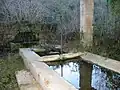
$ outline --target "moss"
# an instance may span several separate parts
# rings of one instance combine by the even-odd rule
[[[11,53],[10,55],[2,59],[0,59],[0,90],[19,90],[15,76],[15,72],[20,70],[24,69],[24,65],[22,60],[18,54],[12,55]]]

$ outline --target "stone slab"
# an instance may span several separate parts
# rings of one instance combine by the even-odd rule
[[[81,55],[82,60],[83,60],[90,63],[98,65],[107,69],[111,70],[120,74],[120,61],[115,60],[105,57],[103,57],[99,55],[94,54],[87,52],[86,51],[86,55],[85,53],[82,57]]]
[[[42,90],[42,88],[40,88],[40,86],[33,77],[31,73],[25,70],[20,70],[22,71],[17,71],[16,74],[17,83],[18,83],[20,90]]]
[[[49,67],[48,65],[43,62],[40,62],[43,60],[39,60],[42,58],[39,56],[39,59],[37,55],[33,55],[36,53],[34,53],[28,49],[20,49],[20,55],[21,55],[23,59],[26,64],[25,64],[26,66],[30,71],[36,80],[43,89],[44,90],[77,90],[77,89],[63,78],[56,72],[50,68]]]

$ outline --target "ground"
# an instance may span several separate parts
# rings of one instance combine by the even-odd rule
[[[15,72],[21,70],[25,68],[21,57],[20,58],[19,54],[9,54],[9,55],[1,59],[0,60],[0,90],[19,90],[15,76]]]

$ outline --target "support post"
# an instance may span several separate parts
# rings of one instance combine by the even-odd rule
[[[83,34],[82,41],[84,46],[92,46],[93,42],[93,25],[92,27],[93,21],[94,7],[94,0],[80,0],[80,32],[84,33]]]
[[[82,62],[82,65],[81,63],[79,68],[80,70],[80,85],[79,83],[80,87],[80,90],[91,90],[91,86],[92,72],[92,65],[85,62]]]

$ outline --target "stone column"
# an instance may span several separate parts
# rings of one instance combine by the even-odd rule
[[[82,30],[83,36],[82,41],[84,46],[92,46],[93,40],[93,25],[92,27],[93,21],[94,7],[94,0],[80,0],[80,33]]]
[[[92,65],[85,62],[82,62],[80,65],[79,70],[80,68],[79,72],[80,70],[79,74],[80,72],[80,80],[79,84],[80,86],[80,90],[92,90],[91,86],[92,76]]]

